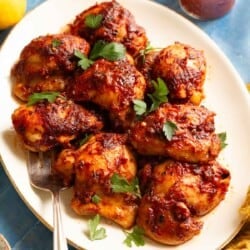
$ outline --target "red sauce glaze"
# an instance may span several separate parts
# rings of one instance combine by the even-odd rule
[[[235,2],[235,0],[181,0],[179,1],[180,5],[185,12],[191,16],[194,17],[201,19],[214,19],[222,16],[229,12],[233,6]]]

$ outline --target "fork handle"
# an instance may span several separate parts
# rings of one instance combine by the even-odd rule
[[[60,201],[59,192],[57,191],[55,192],[53,192],[53,223],[54,227],[53,240],[53,249],[56,250],[68,250],[67,241],[64,235],[62,223],[62,219],[60,209]]]

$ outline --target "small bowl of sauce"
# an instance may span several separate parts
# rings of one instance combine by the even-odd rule
[[[223,16],[231,10],[235,3],[235,0],[179,0],[179,3],[183,11],[190,16],[197,19],[206,20],[215,19]]]

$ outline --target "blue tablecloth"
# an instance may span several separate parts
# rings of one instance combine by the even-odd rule
[[[8,179],[3,169],[0,164],[0,234],[3,234],[7,239],[13,249],[24,250],[32,249],[37,250],[47,250],[52,249],[52,233],[44,226],[37,219],[29,210],[20,198]],[[245,82],[250,82],[250,30],[249,26],[250,20],[250,8],[249,1],[243,0],[236,0],[236,4],[231,12],[222,18],[210,21],[199,21],[190,19],[195,23],[211,37],[228,57]],[[176,11],[185,16],[180,9],[176,0],[158,0],[158,2]],[[44,1],[45,0],[28,0],[28,4],[27,11],[29,11]],[[0,45],[7,35],[9,30],[0,31]]]

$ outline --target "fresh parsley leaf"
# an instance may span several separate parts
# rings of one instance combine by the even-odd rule
[[[142,115],[147,112],[147,104],[143,101],[138,99],[134,99],[136,100],[133,100],[134,108],[134,110],[137,116],[138,114],[138,116]]]
[[[111,187],[113,192],[118,193],[122,193],[127,192],[132,193],[139,197],[140,197],[140,193],[139,184],[138,178],[134,178],[130,184],[125,178],[116,173],[115,172],[111,178]]]
[[[60,46],[62,42],[61,41],[57,39],[53,39],[52,42],[52,47],[55,48],[59,47]]]
[[[154,48],[150,43],[151,42],[148,42],[145,49],[141,50],[139,51],[141,52],[139,52],[141,56],[144,56],[149,52],[155,49]]]
[[[46,100],[51,103],[55,101],[55,99],[61,94],[58,92],[41,92],[37,93],[34,93],[28,97],[28,101],[27,104],[28,106],[36,104],[37,102]]]
[[[165,83],[161,78],[157,78],[157,81],[154,81],[153,79],[152,83],[154,87],[154,91],[152,94],[148,94],[148,96],[152,102],[150,107],[148,111],[147,109],[147,105],[144,101],[140,100],[137,99],[133,100],[134,106],[134,110],[138,116],[145,114],[146,114],[155,110],[160,106],[160,104],[168,101],[167,94],[168,96],[169,91]]]
[[[93,195],[91,199],[93,203],[97,203],[96,204],[100,202],[101,201],[101,197],[96,194],[94,195]]]
[[[143,235],[144,237],[144,231],[143,229],[138,227],[139,226],[136,226],[134,227],[132,232],[124,232],[128,235],[127,236],[123,243],[127,245],[128,247],[132,247],[132,243],[133,241],[136,246],[144,246],[145,242],[144,239]]]
[[[157,109],[160,105],[161,104],[168,101],[167,95],[169,94],[169,91],[166,84],[165,83],[161,78],[157,78],[157,81],[154,81],[153,79],[152,83],[154,87],[154,91],[152,94],[148,94],[148,97],[151,99],[152,103],[149,112],[151,112]]]
[[[124,58],[126,53],[126,50],[123,44],[115,42],[112,42],[108,43],[100,40],[95,43],[90,53],[89,59],[94,60],[100,57],[104,58],[108,60],[113,61],[119,60]]]
[[[98,15],[92,14],[88,14],[90,15],[86,16],[85,20],[85,24],[88,28],[95,29],[99,28],[101,24],[103,19],[103,15],[101,14],[96,14]]]
[[[226,142],[227,136],[226,132],[221,132],[223,133],[219,133],[218,136],[220,140],[221,148],[222,149],[224,149],[228,144]]]
[[[78,50],[75,50],[74,53],[75,56],[80,59],[78,62],[78,66],[82,67],[81,68],[85,70],[91,66],[94,62],[86,57],[85,55]]]
[[[176,124],[171,121],[168,121],[164,123],[163,130],[164,134],[168,141],[171,141],[173,136],[174,135],[176,130],[177,130],[177,128]]]
[[[91,241],[105,239],[103,238],[107,237],[105,228],[102,227],[98,229],[99,228],[97,228],[100,222],[100,216],[98,213],[94,218],[89,220],[88,223],[89,233],[89,237]]]
[[[96,58],[100,57],[100,54],[104,47],[105,47],[106,43],[105,41],[100,40],[96,42],[95,43],[93,46],[89,56],[90,59],[93,60],[98,59]]]
[[[139,51],[139,56],[141,57],[143,65],[145,62],[145,58],[147,54],[151,51],[158,50],[160,50],[160,48],[156,48],[151,45],[150,42],[148,42],[146,48],[142,50]]]

